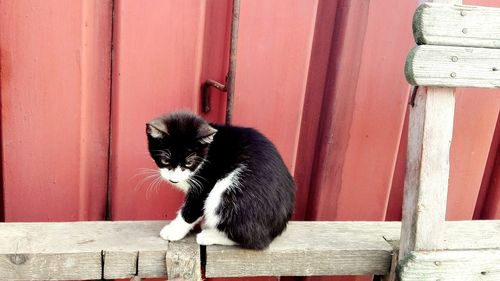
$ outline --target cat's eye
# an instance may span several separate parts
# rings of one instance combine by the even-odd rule
[[[171,163],[167,160],[169,159],[163,158],[159,161],[162,163],[162,164],[167,166]]]
[[[183,165],[187,168],[191,168],[194,164],[194,161],[190,160],[189,160]]]

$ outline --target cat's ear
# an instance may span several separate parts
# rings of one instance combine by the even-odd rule
[[[214,136],[217,131],[216,129],[211,126],[207,123],[205,123],[199,127],[198,132],[197,138],[200,143],[203,144],[208,144],[212,142]]]
[[[161,138],[169,134],[165,123],[162,119],[155,119],[146,124],[146,130],[147,134],[153,138]]]

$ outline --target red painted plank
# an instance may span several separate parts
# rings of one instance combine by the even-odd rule
[[[402,203],[403,199],[404,183],[406,171],[407,150],[408,144],[408,133],[409,111],[407,110],[399,144],[397,159],[394,171],[389,199],[385,221],[401,221],[402,217]]]
[[[283,157],[285,162],[297,179],[299,169],[311,167],[298,166],[296,161],[300,135],[302,114],[309,75],[321,69],[309,69],[315,29],[317,18],[318,1],[283,0],[277,1],[257,0],[259,1],[242,1],[241,6],[237,63],[234,110],[234,124],[257,128],[273,141]],[[296,212],[304,213],[307,197],[298,196]],[[307,186],[299,185],[298,195],[307,193]],[[264,280],[276,280],[276,277],[269,277]],[[316,61],[316,65],[322,63]]]
[[[256,0],[254,1],[242,1],[241,8],[238,50],[238,63],[236,77],[236,93],[234,107],[234,120],[235,124],[254,127],[259,129],[275,143],[289,169],[293,172],[295,168],[295,162],[299,137],[302,109],[306,88],[307,77],[316,17],[317,1],[286,0],[278,1]]]
[[[300,136],[297,152],[296,165],[294,177],[297,185],[297,198],[294,219],[303,221],[306,217],[310,192],[311,175],[315,161],[315,154],[313,149],[318,141],[318,129],[322,120],[320,114],[326,85],[329,78],[328,68],[333,37],[335,28],[337,7],[338,2],[336,1],[320,1],[318,5],[312,50],[307,81],[307,86],[305,96],[301,121]]]
[[[327,87],[321,115],[322,122],[312,182],[313,196],[310,202],[310,218],[321,220],[384,220],[397,157],[400,138],[404,120],[409,88],[403,76],[402,71],[406,54],[413,44],[410,24],[405,25],[400,22],[410,23],[416,4],[403,1],[339,1],[336,31],[330,70],[331,79]],[[325,277],[311,279],[316,280],[370,280],[371,277]]]
[[[450,174],[447,215],[447,219],[452,220],[457,220],[472,219],[488,157],[500,106],[500,92],[492,90],[468,89],[458,89],[456,95],[456,108],[453,140],[451,145],[450,166]]]
[[[497,120],[495,132],[491,144],[490,149],[485,168],[482,178],[481,185],[476,205],[475,207],[473,219],[480,219],[483,217],[483,213],[488,212],[487,208],[485,206],[485,202],[493,197],[488,193],[494,190],[492,182],[493,179],[496,175],[494,169],[497,157],[500,147],[500,112],[499,114],[499,119]]]
[[[139,169],[144,168],[157,169],[148,154],[145,133],[145,123],[158,115],[183,108],[194,110],[199,107],[201,60],[203,52],[203,42],[205,11],[205,1],[192,0],[162,1],[119,1],[115,2],[112,99],[111,182],[111,215],[114,220],[141,219],[158,219],[173,218],[182,201],[183,194],[167,184],[162,182],[157,190],[148,190],[150,182],[143,182],[146,175]]]
[[[481,219],[500,219],[500,150],[500,111],[499,113],[495,131],[495,135],[493,139],[492,144],[490,151],[490,155],[489,159],[491,164],[487,166],[486,171],[490,171],[488,172],[483,179],[485,189],[484,196],[484,204],[477,209],[481,211],[480,216]]]
[[[208,79],[216,80],[223,84],[227,83],[225,79],[228,70],[229,54],[229,49],[232,7],[231,1],[206,1],[204,44],[202,60],[202,66],[200,86]],[[214,89],[210,89],[211,95],[211,110],[208,114],[203,114],[203,117],[212,122],[225,123],[226,103],[226,93]]]
[[[0,1],[1,96],[3,168],[5,221],[44,221],[95,220],[104,218],[107,178],[110,52],[112,1],[36,1],[21,0],[17,1]]]
[[[335,56],[340,61],[335,61],[332,69],[340,69],[340,72],[332,72],[334,83],[328,91],[334,108],[324,108],[324,123],[318,160],[319,165],[315,185],[322,190],[316,196],[317,210],[311,214],[317,219],[368,219],[379,220],[384,219],[389,189],[397,156],[399,141],[404,119],[409,89],[400,70],[404,63],[405,54],[412,44],[410,27],[396,24],[405,18],[410,21],[415,6],[399,1],[383,1],[368,5],[364,2],[347,2],[343,5],[352,10],[347,12],[344,29],[347,36],[338,40],[337,52]],[[394,17],[382,16],[389,8],[394,11]],[[362,26],[366,26],[366,34],[363,40],[363,33]],[[365,17],[366,23],[360,22]],[[345,48],[343,53],[340,48]]]

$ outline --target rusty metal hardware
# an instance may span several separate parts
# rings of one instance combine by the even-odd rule
[[[227,92],[226,101],[227,99],[226,112],[226,124],[229,125],[232,123],[232,118],[234,98],[234,87],[235,81],[236,61],[237,48],[238,34],[239,21],[240,5],[240,0],[233,0],[232,18],[231,27],[230,52],[229,63],[229,67],[228,72],[226,78],[226,83],[225,85],[212,79],[208,79],[203,85],[202,98],[202,108],[204,113],[208,113],[211,109],[210,97],[211,97],[210,91],[210,87],[213,87],[223,92]]]
[[[214,80],[209,79],[204,83],[202,93],[202,102],[203,112],[206,113],[210,112],[211,108],[211,104],[210,100],[211,98],[210,87],[214,87],[222,92],[226,92],[227,90],[226,86]]]

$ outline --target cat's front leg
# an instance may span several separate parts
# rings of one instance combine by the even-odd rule
[[[175,241],[180,240],[186,236],[189,232],[201,219],[201,217],[190,223],[185,220],[183,216],[181,211],[179,211],[175,219],[163,228],[160,232],[160,237],[166,240],[171,241]]]
[[[201,197],[197,194],[193,192],[188,192],[183,207],[178,212],[176,218],[163,228],[160,233],[161,238],[171,241],[176,241],[181,239],[185,237],[189,232],[202,218],[202,210],[203,206],[202,203],[203,197]]]

